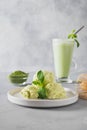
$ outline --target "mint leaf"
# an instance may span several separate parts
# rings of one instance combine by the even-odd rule
[[[41,81],[40,83],[38,80],[31,82],[35,85],[42,86]]]
[[[77,38],[77,35],[73,33],[72,33],[68,35],[68,38],[73,38],[71,39]]]
[[[77,47],[81,46],[80,45],[80,43],[76,40],[78,39],[74,39],[77,44]]]
[[[44,75],[42,71],[41,70],[37,72],[37,80],[33,81],[32,83],[36,85],[40,86],[38,92],[38,96],[39,94],[38,98],[43,99],[45,99],[47,97],[46,94],[46,88],[44,86]]]
[[[77,39],[77,34],[74,33],[77,31],[73,30],[72,31],[68,36],[68,39],[75,39],[73,40],[77,43],[77,47],[81,46],[80,45]]]
[[[41,87],[40,89],[39,87],[38,94],[39,95],[38,98],[42,99],[46,99],[47,98],[46,93],[46,88],[45,87]]]
[[[42,84],[44,80],[44,75],[42,71],[40,71],[42,70],[38,71],[37,76],[38,79]]]
[[[69,34],[68,33],[68,38],[76,38],[78,36],[75,34],[75,30],[71,30],[73,31]]]
[[[43,81],[44,83],[44,75],[42,71],[41,70],[37,72],[37,79],[31,83],[35,84],[33,85],[39,85],[37,86],[43,87],[44,86]]]
[[[77,31],[74,29],[73,28],[72,33],[75,33]]]

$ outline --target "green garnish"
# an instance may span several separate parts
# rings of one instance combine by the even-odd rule
[[[44,83],[43,84],[44,80],[44,75],[42,71],[41,70],[37,72],[37,80],[33,81],[32,83],[41,87],[43,87]]]
[[[41,87],[40,89],[39,87],[38,94],[39,95],[38,98],[42,99],[46,99],[47,98],[46,94],[46,90],[45,87]]]
[[[46,88],[44,86],[44,75],[42,71],[41,70],[37,72],[37,80],[33,81],[32,83],[39,86],[38,95],[39,95],[38,98],[43,99],[47,98],[46,97]]]
[[[34,85],[42,86],[42,83],[40,81],[36,80],[32,82]]]
[[[80,45],[80,44],[77,39],[77,36],[76,32],[75,34],[76,30],[72,30],[72,32],[68,35],[68,39],[75,39],[73,40],[77,43],[77,47],[81,46]]]
[[[74,39],[77,44],[77,48],[78,46],[79,48],[80,44],[77,39]]]
[[[37,76],[38,79],[42,84],[44,80],[44,75],[42,71],[40,71],[42,70],[38,71]]]

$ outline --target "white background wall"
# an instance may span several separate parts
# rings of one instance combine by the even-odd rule
[[[80,71],[87,70],[87,0],[0,0],[0,71],[8,71],[6,72],[12,71],[15,69],[20,69],[28,71],[33,71],[36,69],[48,69],[53,70],[53,65],[52,44],[52,39],[55,38],[62,38],[66,37],[69,32],[73,29],[78,29],[80,26],[85,25],[85,28],[80,32],[79,33],[79,41],[81,45],[77,50],[76,46],[74,52],[74,57],[78,64],[78,68],[77,71]]]

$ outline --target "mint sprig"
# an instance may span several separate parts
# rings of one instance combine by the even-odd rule
[[[42,70],[38,71],[37,76],[38,79],[42,84],[44,80],[44,75],[42,71],[40,71]]]
[[[42,86],[42,83],[40,81],[37,80],[32,82],[34,85]]]
[[[77,35],[76,32],[75,34],[76,30],[71,30],[73,31],[69,34],[68,35],[68,39],[74,39],[75,43],[76,42],[78,48],[80,45],[80,44],[77,39]]]
[[[38,98],[42,99],[46,99],[47,98],[46,93],[46,88],[45,87],[41,87],[40,89],[39,87],[38,94],[39,95]]]
[[[74,39],[77,44],[77,48],[78,46],[79,48],[80,44],[77,39]]]
[[[38,96],[39,94],[38,98],[43,99],[47,98],[46,97],[46,88],[44,86],[44,75],[42,71],[41,70],[37,72],[37,80],[33,81],[32,83],[38,86],[39,87],[38,92]]]
[[[42,71],[41,70],[37,72],[37,80],[33,81],[32,83],[41,87],[43,86],[44,79],[44,75]]]

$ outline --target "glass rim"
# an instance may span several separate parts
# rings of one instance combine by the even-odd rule
[[[74,39],[70,39],[66,38],[67,39],[57,38],[53,38],[52,40],[52,44],[53,42],[54,44],[60,42],[60,43],[63,42],[74,42]]]

